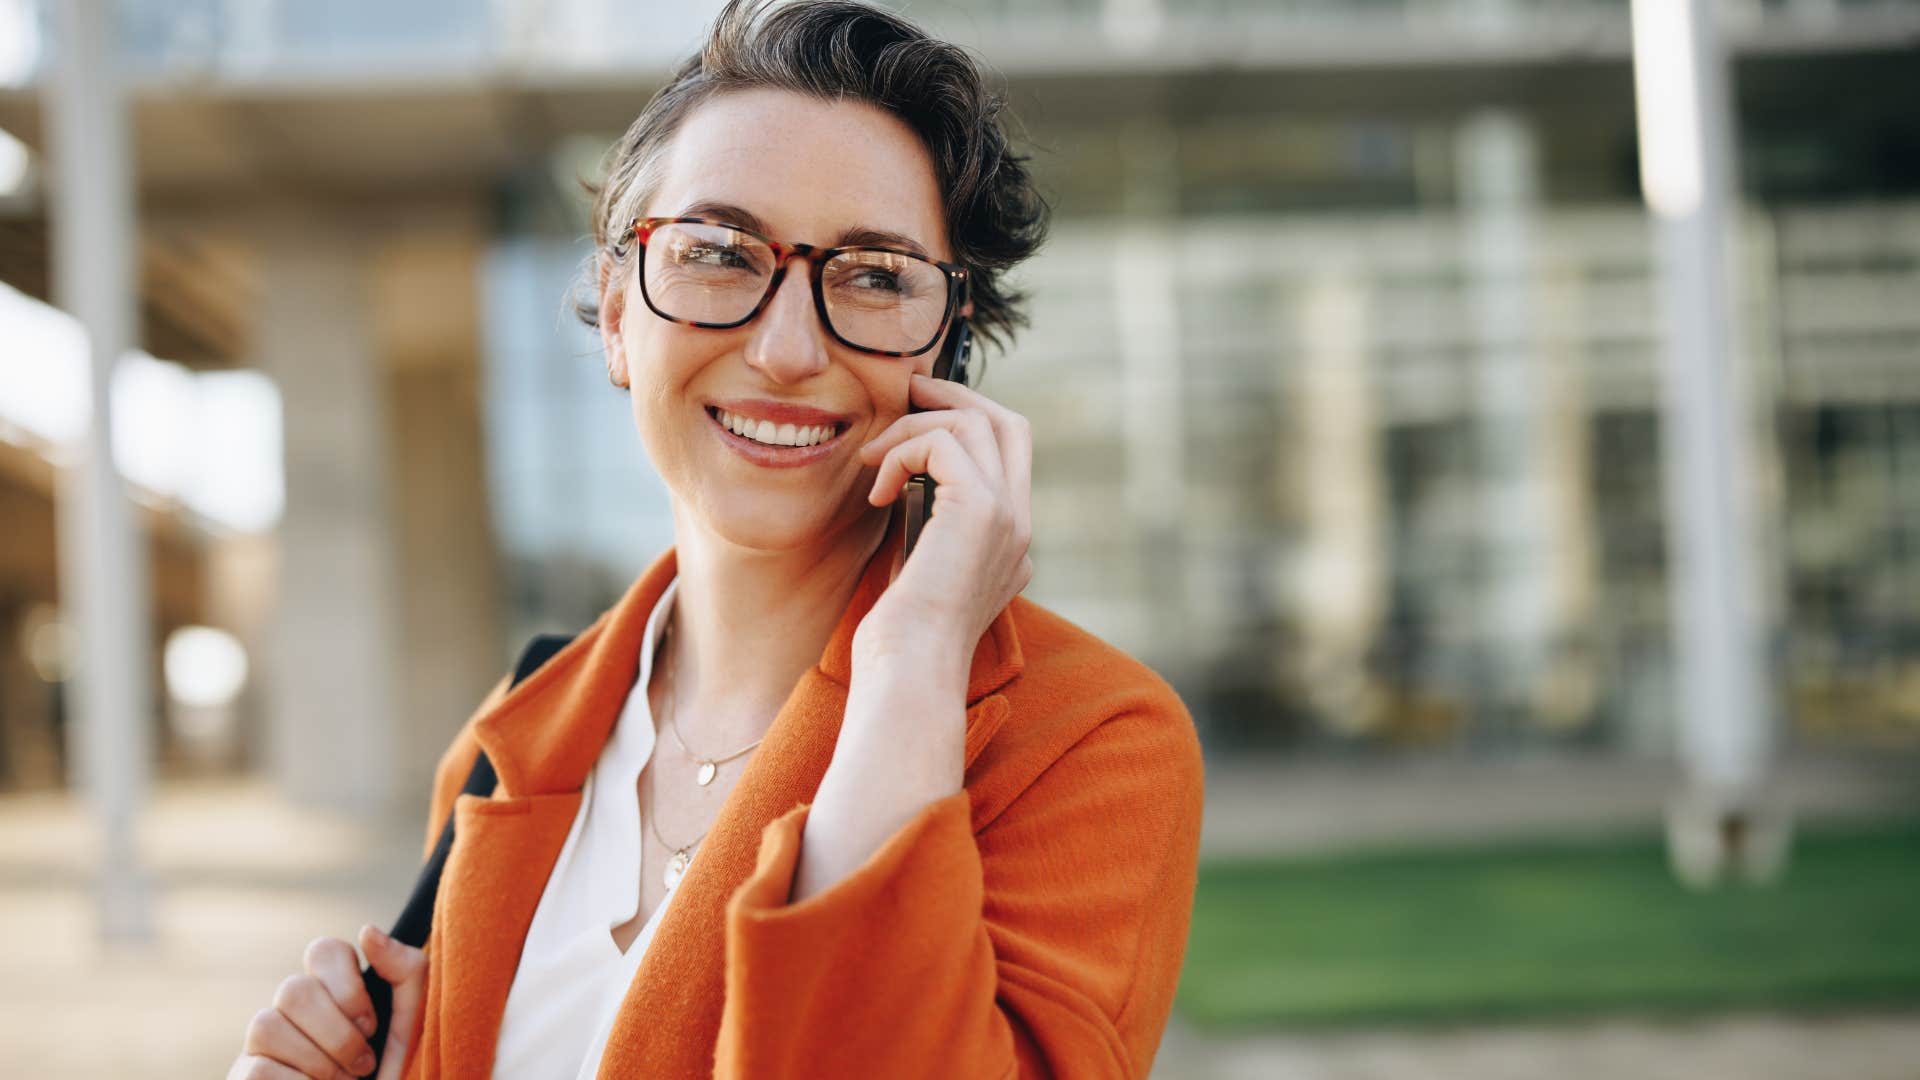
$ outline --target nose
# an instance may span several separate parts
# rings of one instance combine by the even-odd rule
[[[788,263],[787,273],[763,312],[754,322],[746,353],[747,362],[776,383],[797,383],[826,369],[828,362],[827,340],[814,308],[807,261],[796,259]]]

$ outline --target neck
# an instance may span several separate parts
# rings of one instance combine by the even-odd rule
[[[868,564],[884,539],[890,516],[888,509],[878,510],[814,546],[774,551],[741,548],[705,528],[674,504],[677,585],[666,662],[673,665],[676,726],[692,748],[715,755],[726,754],[763,736],[804,673],[819,661]]]

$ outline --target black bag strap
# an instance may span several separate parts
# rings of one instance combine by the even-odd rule
[[[423,946],[430,933],[433,910],[445,864],[454,841],[454,813],[450,810],[434,850],[425,863],[410,896],[389,935],[396,940],[415,947]],[[377,1060],[383,1052],[392,1010],[392,986],[369,966],[363,969],[363,983],[372,1003],[377,1025],[375,1034],[368,1041]],[[528,644],[516,665],[512,685],[518,685],[573,639],[569,635],[538,635]],[[498,783],[494,767],[483,750],[479,753],[461,793],[489,797]]]

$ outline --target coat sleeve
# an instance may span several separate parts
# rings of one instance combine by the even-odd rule
[[[426,822],[422,860],[431,858],[449,814],[481,750],[473,727],[476,720],[495,706],[511,687],[511,676],[502,678],[488,694],[456,735],[437,763]],[[423,1027],[415,1031],[401,1080],[419,1080],[428,1075],[428,1054],[422,1051],[428,1037],[423,1024],[439,1010],[438,989],[432,975],[433,940],[431,935],[423,948],[429,960],[428,996],[421,1019]]]
[[[1154,707],[1110,718],[1084,736],[976,835],[967,790],[932,802],[900,828],[855,873],[801,902],[789,903],[809,803],[767,824],[753,874],[731,895],[727,910],[726,997],[715,1062],[717,1078],[847,1076],[1144,1078],[1148,1074],[1169,1014],[1184,954],[1196,876],[1203,790],[1201,750],[1187,711],[1169,691]]]

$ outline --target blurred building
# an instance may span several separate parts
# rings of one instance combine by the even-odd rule
[[[1660,481],[1657,344],[1649,227],[1638,197],[1626,0],[948,0],[905,7],[928,26],[974,48],[1004,77],[1059,215],[1052,244],[1025,272],[1034,322],[1009,355],[989,357],[983,387],[1036,422],[1036,577],[1029,593],[1157,666],[1193,705],[1211,747],[1421,748],[1442,752],[1669,752],[1673,719]],[[255,658],[224,765],[266,767],[297,797],[412,806],[445,742],[530,631],[583,626],[671,539],[663,493],[566,297],[587,247],[578,187],[719,6],[524,0],[326,3],[121,0],[139,162],[144,340],[149,353],[201,370],[255,369],[279,387],[285,508],[264,538],[160,507],[150,518],[160,629],[205,622],[231,630]],[[1774,669],[1799,746],[1914,746],[1920,731],[1920,122],[1920,4],[1909,0],[1727,0],[1746,194],[1739,261],[1750,374],[1762,395],[1752,419]],[[0,562],[0,757],[15,785],[48,779],[30,748],[58,744],[57,671],[32,662],[54,599],[46,450],[24,437],[0,446],[7,540]],[[45,176],[30,169],[0,204],[0,281],[46,297]],[[36,4],[13,0],[19,70],[1,72],[0,129],[41,146],[35,81],[50,51]]]

